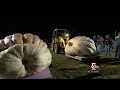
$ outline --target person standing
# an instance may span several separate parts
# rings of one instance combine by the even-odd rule
[[[102,36],[101,35],[97,35],[97,48],[98,54],[102,54],[103,50],[103,44],[104,40]]]
[[[96,47],[97,47],[96,42],[97,44],[97,39],[96,35],[93,36],[93,40],[94,42]]]
[[[105,40],[105,54],[108,56],[110,56],[110,50],[111,42],[112,42],[109,34],[107,34]]]
[[[114,41],[112,37],[111,39],[110,48],[113,49],[114,49],[114,44],[113,46]]]
[[[116,57],[120,58],[120,32],[118,32],[118,35],[115,39],[115,44],[116,48],[115,53],[115,57]]]

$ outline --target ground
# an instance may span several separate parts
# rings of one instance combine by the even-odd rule
[[[100,55],[100,58],[92,61],[90,60],[81,62],[70,58],[65,56],[64,52],[63,54],[56,54],[53,52],[51,52],[52,56],[52,64],[50,66],[50,70],[53,77],[53,79],[116,79],[120,78],[120,61],[119,59],[114,57],[114,50],[112,50],[111,55],[112,56],[107,56],[104,54]],[[96,63],[99,67],[100,68],[96,70],[99,72],[88,72],[91,71],[91,62],[96,62]]]

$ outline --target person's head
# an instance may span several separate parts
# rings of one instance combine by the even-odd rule
[[[97,38],[100,38],[100,35],[97,35]]]
[[[118,36],[120,36],[120,32],[118,32]]]
[[[109,38],[111,36],[108,34],[107,33],[106,38]]]
[[[93,38],[96,38],[96,35],[94,35]]]

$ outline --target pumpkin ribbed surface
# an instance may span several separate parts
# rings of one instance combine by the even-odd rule
[[[0,77],[1,79],[12,78],[12,79],[16,78],[20,78],[31,75],[36,74],[39,72],[40,72],[46,68],[51,64],[52,57],[50,52],[48,48],[47,49],[47,44],[36,35],[29,33],[23,35],[20,33],[15,33],[15,34],[8,36],[7,36],[3,39],[0,40]]]
[[[96,49],[94,41],[88,37],[84,36],[77,36],[69,40],[65,48],[65,53],[70,55],[77,56],[86,56],[91,55],[95,53],[96,53]]]

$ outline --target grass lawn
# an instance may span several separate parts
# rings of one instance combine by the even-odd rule
[[[51,51],[52,57],[52,64],[50,66],[50,70],[53,77],[53,79],[119,79],[120,77],[120,60],[114,57],[114,51],[113,49],[110,58],[109,56],[105,56],[105,54],[100,55],[100,58],[93,61],[89,60],[90,61],[81,62],[70,58],[65,56],[65,54],[56,54],[52,52]],[[100,71],[96,73],[94,72],[89,72],[91,69],[90,64],[91,66],[91,62],[96,62],[99,67],[100,68],[96,71]]]

